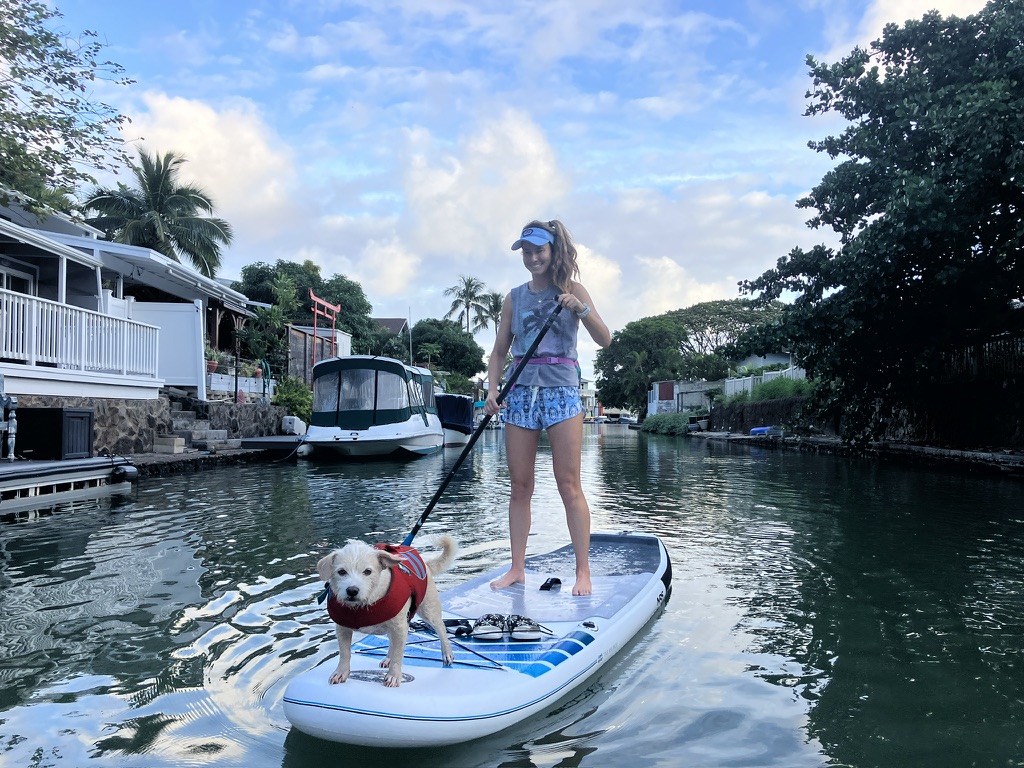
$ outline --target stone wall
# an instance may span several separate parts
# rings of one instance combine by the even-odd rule
[[[793,397],[770,400],[738,402],[727,405],[717,405],[712,409],[709,419],[709,431],[737,433],[747,435],[752,428],[764,426],[780,426],[791,430],[796,424],[801,423],[800,412],[806,396]],[[818,424],[816,432],[836,435],[835,426],[824,427]]]
[[[166,395],[152,400],[100,399],[96,398],[19,395],[17,409],[49,407],[84,408],[93,410],[94,438],[93,455],[102,455],[105,451],[114,454],[125,455],[148,452],[153,449],[153,438],[162,427],[170,424],[170,404]]]
[[[172,434],[171,399],[166,394],[152,400],[101,399],[97,398],[20,395],[18,399],[18,409],[46,407],[84,408],[93,410],[94,432],[93,455],[111,454],[126,455],[152,452],[156,434]],[[210,420],[210,428],[227,430],[229,438],[259,437],[279,434],[281,421],[288,412],[284,408],[262,403],[211,402],[182,398],[175,399],[174,407],[197,412],[198,418]]]
[[[280,434],[281,420],[288,414],[285,408],[260,402],[235,403],[231,401],[202,401],[192,398],[176,398],[176,407],[185,410],[195,411],[198,419],[209,420],[211,430],[226,430],[229,438],[244,438],[270,436]]]

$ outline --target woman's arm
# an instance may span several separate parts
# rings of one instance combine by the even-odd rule
[[[564,294],[559,297],[560,302],[567,309],[576,313],[583,312],[585,307],[589,307],[589,311],[580,319],[581,323],[598,346],[603,348],[608,346],[611,342],[611,334],[607,326],[595,308],[593,301],[585,287],[581,283],[573,282],[571,294]]]

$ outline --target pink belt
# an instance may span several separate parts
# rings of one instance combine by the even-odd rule
[[[535,357],[528,359],[527,364],[548,364],[552,365],[557,364],[565,364],[574,365],[578,362],[572,359],[560,357]],[[521,363],[522,358],[514,358],[513,364],[517,366]]]

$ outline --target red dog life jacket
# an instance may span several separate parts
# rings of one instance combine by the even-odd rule
[[[336,624],[354,630],[383,623],[399,614],[411,597],[408,619],[412,620],[426,593],[428,569],[422,557],[413,547],[377,543],[374,548],[386,551],[401,558],[403,563],[390,567],[391,583],[386,595],[373,604],[355,607],[348,605],[330,593],[327,605],[329,615]]]

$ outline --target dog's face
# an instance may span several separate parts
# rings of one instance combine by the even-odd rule
[[[391,581],[390,566],[400,563],[400,559],[382,550],[376,549],[362,541],[349,540],[345,547],[333,551],[318,562],[317,571],[321,578],[330,583],[331,592],[337,600],[353,607],[362,607],[376,602],[387,593]]]

